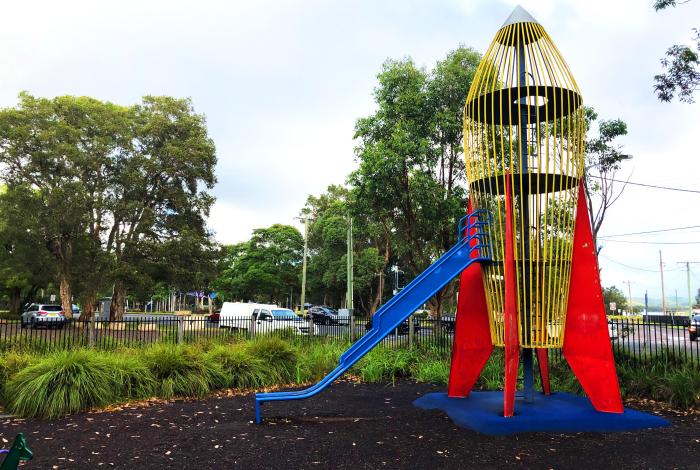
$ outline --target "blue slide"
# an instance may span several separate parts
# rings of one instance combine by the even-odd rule
[[[326,388],[378,344],[412,314],[472,263],[490,261],[490,251],[483,228],[488,223],[479,219],[486,216],[485,211],[475,211],[461,220],[459,229],[460,237],[459,242],[379,309],[373,317],[372,328],[341,355],[338,366],[318,383],[303,390],[282,392],[256,393],[256,423],[262,422],[260,408],[263,402],[294,400],[310,398]]]

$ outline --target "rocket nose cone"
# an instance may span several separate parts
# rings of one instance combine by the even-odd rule
[[[524,8],[519,5],[517,5],[506,20],[502,26],[502,28],[511,24],[520,23],[538,23]]]

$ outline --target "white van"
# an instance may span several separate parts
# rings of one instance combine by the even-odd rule
[[[293,311],[270,304],[247,303],[237,302],[224,302],[220,312],[219,323],[219,327],[229,328],[243,330],[255,330],[256,333],[261,332],[268,332],[277,330],[294,329],[297,334],[309,334],[309,326],[308,322],[296,315]]]
[[[308,335],[311,327],[312,334],[315,333],[315,326],[311,323],[295,314],[292,310],[275,306],[262,306],[259,308],[254,309],[252,315],[255,320],[255,333],[264,333],[279,330],[292,330],[297,334]]]

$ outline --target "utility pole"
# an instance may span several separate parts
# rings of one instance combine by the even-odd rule
[[[629,313],[634,314],[634,311],[632,306],[631,287],[631,281],[627,280],[628,281],[623,281],[623,283],[626,283],[628,287],[628,307]]]
[[[355,337],[354,318],[353,320],[354,310],[354,280],[353,273],[354,269],[353,246],[353,231],[352,218],[348,216],[347,250],[347,281],[346,304],[346,308],[348,311],[348,315],[351,338],[354,342]]]
[[[662,304],[662,314],[665,315],[666,313],[666,309],[665,292],[664,283],[663,266],[662,253],[659,249],[660,269],[661,282]]]
[[[302,317],[304,313],[305,303],[306,279],[307,262],[308,250],[308,225],[309,217],[305,216],[299,219],[304,220],[304,246],[302,268],[302,282],[300,298],[300,306]],[[313,334],[313,320],[311,316],[309,316],[309,334]]]
[[[679,262],[679,264],[685,264],[686,268],[687,280],[688,307],[688,313],[690,319],[693,315],[692,304],[691,288],[690,275],[690,264],[700,264],[700,262],[685,261],[683,262]]]

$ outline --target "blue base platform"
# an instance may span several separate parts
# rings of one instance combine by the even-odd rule
[[[446,393],[430,393],[414,401],[414,405],[423,409],[438,409],[444,411],[456,425],[489,435],[508,435],[529,432],[620,432],[659,427],[671,425],[667,420],[654,415],[626,408],[623,414],[602,413],[595,411],[588,398],[561,392],[553,393],[549,397],[537,392],[533,403],[525,403],[522,398],[516,398],[515,407],[515,417],[503,418],[503,392],[497,391],[486,392],[472,392],[468,398],[449,398]]]

